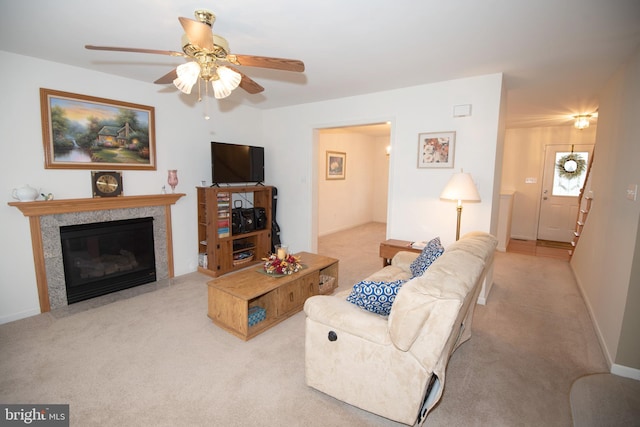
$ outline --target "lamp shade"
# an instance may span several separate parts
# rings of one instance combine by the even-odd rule
[[[180,65],[176,69],[177,78],[173,80],[174,85],[185,94],[190,94],[192,88],[195,84],[199,76],[201,70],[199,64],[193,61]]]
[[[461,201],[481,201],[481,199],[476,186],[470,174],[468,173],[460,172],[453,175],[443,190],[440,197],[441,199]]]
[[[241,74],[225,66],[219,66],[216,71],[221,81],[228,87],[232,90],[238,87],[239,83],[241,82],[242,78]]]
[[[242,79],[241,74],[225,66],[219,66],[216,71],[218,78],[213,80],[212,81],[212,86],[214,90],[214,94],[215,98],[220,99],[224,98],[230,95],[231,91],[238,87]]]

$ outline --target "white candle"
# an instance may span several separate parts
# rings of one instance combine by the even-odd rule
[[[283,247],[279,248],[278,247],[277,254],[278,259],[283,260],[286,258],[286,248],[281,248]]]

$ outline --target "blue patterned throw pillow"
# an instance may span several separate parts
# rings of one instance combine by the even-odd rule
[[[400,288],[406,282],[403,280],[398,280],[391,282],[375,281],[363,280],[355,285],[346,300],[368,311],[385,316],[389,315],[393,302]]]
[[[444,253],[444,249],[438,236],[430,241],[428,243],[417,258],[411,263],[410,268],[413,277],[411,278],[421,276],[427,269],[438,257]]]

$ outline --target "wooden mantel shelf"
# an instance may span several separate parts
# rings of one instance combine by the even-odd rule
[[[65,199],[46,201],[9,202],[8,205],[18,208],[25,216],[29,217],[33,254],[40,307],[42,312],[50,311],[49,294],[41,230],[40,217],[48,215],[92,211],[134,208],[156,206],[164,206],[166,227],[168,274],[170,278],[174,277],[171,213],[171,205],[175,204],[179,198],[186,195],[183,193],[127,196],[108,198],[91,198]]]
[[[46,201],[10,202],[7,204],[18,208],[26,216],[38,216],[87,211],[117,209],[135,208],[140,207],[170,205],[175,204],[180,197],[185,196],[185,193],[173,193],[169,194],[142,195],[130,196],[125,196],[109,198],[91,198],[65,199]]]

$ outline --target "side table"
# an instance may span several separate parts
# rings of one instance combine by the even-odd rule
[[[411,247],[412,242],[403,240],[391,239],[385,241],[380,244],[379,254],[382,259],[382,263],[383,267],[387,266],[391,264],[391,260],[396,253],[400,251],[406,251],[416,253],[421,253],[423,250]]]

